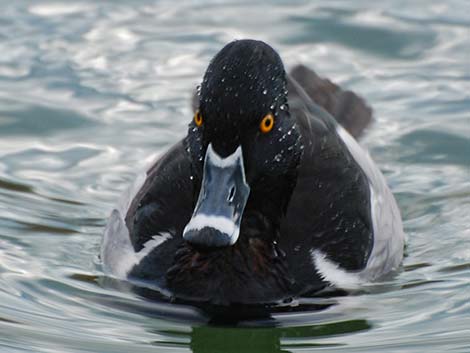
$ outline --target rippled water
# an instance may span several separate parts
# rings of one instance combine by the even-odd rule
[[[165,1],[65,2],[1,1],[0,36],[0,352],[211,352],[470,352],[470,6],[468,1],[328,1],[272,1],[270,5],[258,5],[251,1]],[[332,305],[326,310],[275,314],[275,321],[244,322],[242,328],[208,325],[207,318],[193,309],[152,303],[117,288],[121,284],[109,283],[101,272],[97,256],[103,227],[110,210],[141,169],[184,135],[191,116],[189,99],[210,58],[230,39],[252,37],[266,40],[279,50],[288,67],[300,62],[365,97],[375,110],[376,121],[362,140],[387,177],[401,207],[409,240],[403,271],[397,277],[350,296],[315,300],[316,304]]]

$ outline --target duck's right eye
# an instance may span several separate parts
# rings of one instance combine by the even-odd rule
[[[197,110],[194,116],[194,121],[195,123],[198,127],[202,126],[203,122],[203,118],[202,115],[199,110]]]
[[[272,114],[270,113],[264,117],[260,123],[260,126],[259,126],[262,133],[267,133],[271,131],[274,125],[274,118]]]

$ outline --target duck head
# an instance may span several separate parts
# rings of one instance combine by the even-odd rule
[[[212,60],[198,89],[199,105],[188,131],[187,146],[194,164],[196,179],[200,184],[200,190],[192,217],[183,232],[183,238],[194,246],[202,248],[212,248],[232,246],[238,241],[246,213],[255,213],[272,224],[278,223],[286,203],[301,151],[299,134],[294,121],[289,112],[286,74],[280,57],[272,48],[263,42],[251,40],[240,40],[229,43]],[[275,234],[263,235],[274,239]]]

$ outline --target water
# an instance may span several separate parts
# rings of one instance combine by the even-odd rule
[[[470,64],[470,6],[468,1],[330,1],[326,3],[303,1],[274,1],[269,5],[258,5],[251,1],[185,1],[135,1],[93,2],[1,1],[0,39],[0,352],[376,352],[470,352]],[[104,221],[122,193],[146,164],[183,136],[191,116],[190,97],[212,55],[229,40],[251,36],[265,40],[279,50],[288,67],[301,62],[365,97],[375,110],[376,121],[362,141],[385,174],[400,204],[409,240],[403,271],[390,281],[372,286],[351,296],[317,300],[316,304],[332,305],[327,310],[276,314],[276,328],[269,322],[244,322],[244,328],[208,326],[205,317],[191,308],[155,304],[117,288],[123,284],[109,283],[102,275],[97,257]]]

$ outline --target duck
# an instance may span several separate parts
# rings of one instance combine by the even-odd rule
[[[188,126],[187,135],[173,146],[140,176],[111,213],[104,232],[100,255],[105,273],[144,286],[155,288],[166,297],[185,302],[202,303],[224,306],[279,303],[306,296],[314,296],[327,288],[356,289],[396,272],[402,263],[405,240],[401,216],[397,203],[382,173],[356,139],[371,121],[371,109],[353,92],[345,91],[327,79],[322,79],[305,66],[298,66],[288,75],[276,50],[260,40],[244,39],[230,42],[221,49],[209,63],[194,99],[194,114]]]

